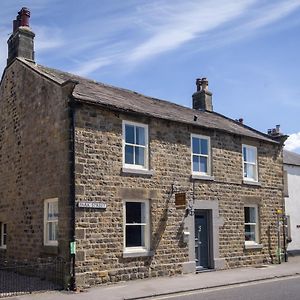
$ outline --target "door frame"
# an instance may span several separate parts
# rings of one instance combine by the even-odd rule
[[[219,215],[219,199],[205,200],[201,200],[195,199],[193,205],[194,210],[207,209],[211,211],[211,226],[212,236],[211,241],[212,245],[211,252],[211,268],[218,270],[225,269],[226,267],[226,261],[224,257],[220,257],[219,244],[219,237],[220,229],[224,224],[224,218]],[[188,240],[188,261],[183,263],[183,273],[195,273],[196,269],[195,256],[195,232],[194,234],[195,226],[195,221],[194,214],[190,214],[185,218],[184,225],[184,230],[190,232],[190,237]]]

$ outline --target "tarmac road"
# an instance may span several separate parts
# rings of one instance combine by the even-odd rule
[[[253,300],[300,300],[300,276],[293,276],[295,277],[281,278],[275,279],[256,282],[248,284],[243,284],[223,287],[219,288],[209,289],[198,291],[190,292],[174,295],[164,296],[152,298],[147,298],[147,300],[205,300]]]

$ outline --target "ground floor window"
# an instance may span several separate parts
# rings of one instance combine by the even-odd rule
[[[58,200],[59,199],[55,198],[53,199],[49,199],[45,200],[44,205],[44,245],[52,246],[56,246],[58,243],[57,239],[58,233]]]
[[[124,203],[124,252],[130,252],[149,251],[149,200],[126,200]]]
[[[245,244],[248,245],[258,244],[259,242],[259,230],[258,225],[259,227],[258,212],[258,206],[256,205],[245,205],[244,210],[244,215],[245,223],[244,221],[245,235]]]
[[[7,243],[7,224],[2,222],[0,222],[0,248],[4,248],[5,250]]]

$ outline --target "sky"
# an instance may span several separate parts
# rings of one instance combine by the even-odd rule
[[[7,41],[12,31],[12,21],[22,7],[28,7],[31,11],[30,25],[35,34],[35,59],[37,63],[70,72],[102,82],[136,91],[149,96],[174,102],[191,108],[192,94],[196,91],[195,79],[201,77],[207,77],[209,81],[209,88],[213,95],[213,106],[215,111],[234,119],[243,118],[246,125],[266,133],[268,129],[280,124],[281,132],[290,136],[286,143],[285,149],[300,153],[300,0],[183,0],[81,0],[1,0],[0,21],[0,73],[5,68],[7,56]]]

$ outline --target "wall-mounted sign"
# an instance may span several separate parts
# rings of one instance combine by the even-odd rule
[[[70,254],[74,254],[75,256],[76,252],[76,242],[74,241],[72,242],[70,242]]]
[[[82,201],[78,202],[78,207],[81,208],[85,208],[102,209],[106,209],[107,206],[106,203],[95,201]]]
[[[178,193],[176,194],[175,195],[175,205],[177,209],[185,209],[186,207],[186,193]]]

